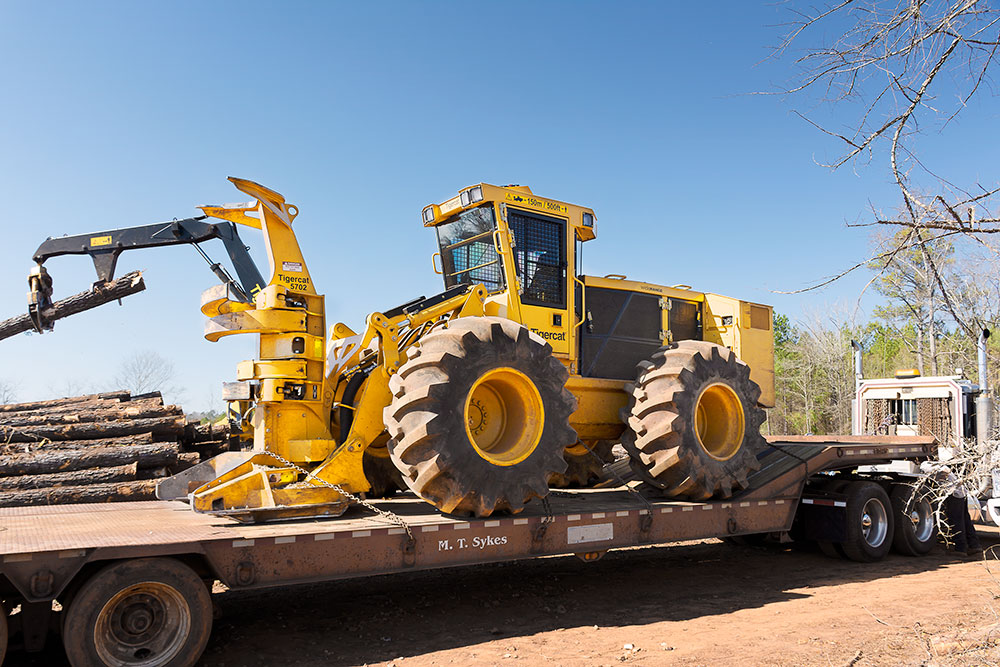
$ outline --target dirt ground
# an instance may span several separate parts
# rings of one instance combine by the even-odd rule
[[[613,552],[594,564],[570,557],[409,574],[257,592],[223,591],[215,595],[221,615],[200,665],[215,667],[253,665],[393,665],[397,667],[440,665],[816,665],[1000,665],[1000,599],[1000,561],[965,560],[937,548],[923,559],[892,555],[880,564],[862,564],[830,559],[816,552],[786,549],[737,547],[713,539],[669,546]],[[36,656],[10,654],[8,665],[65,665],[58,647]],[[985,544],[1000,544],[998,529],[984,529]]]

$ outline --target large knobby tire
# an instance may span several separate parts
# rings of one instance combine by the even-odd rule
[[[890,498],[894,519],[893,549],[899,554],[911,556],[924,556],[932,549],[937,537],[936,523],[930,497],[926,492],[926,487],[914,486],[910,484],[897,484],[891,488]]]
[[[850,484],[846,489],[847,498],[846,515],[847,540],[841,544],[845,557],[858,562],[875,562],[885,557],[893,544],[894,525],[892,505],[886,492],[880,485],[870,482],[857,481]]]
[[[389,454],[411,490],[444,512],[487,516],[499,509],[518,513],[530,499],[548,495],[548,478],[567,469],[561,452],[578,438],[567,420],[576,407],[576,399],[565,387],[569,371],[552,356],[550,345],[526,328],[510,320],[493,317],[463,318],[422,338],[418,347],[407,350],[408,359],[390,381],[393,398],[383,415],[390,437]]]
[[[728,498],[736,491],[747,487],[747,475],[760,468],[756,457],[766,446],[759,429],[766,416],[757,403],[761,393],[758,385],[750,379],[750,369],[730,350],[717,344],[700,341],[681,341],[661,348],[647,361],[638,363],[636,383],[625,386],[630,399],[621,416],[627,425],[621,441],[630,455],[632,467],[641,478],[662,490],[666,495],[694,500],[704,500],[714,497]]]
[[[549,486],[553,488],[579,488],[589,486],[600,479],[601,473],[605,465],[614,461],[613,449],[614,443],[608,440],[578,442],[564,450],[563,457],[567,464],[566,472],[554,474],[548,480]]]
[[[69,662],[75,667],[89,667],[95,665],[133,665],[145,667],[186,667],[195,664],[208,642],[212,624],[212,605],[208,588],[195,572],[177,560],[166,558],[147,558],[116,562],[100,570],[82,585],[67,609],[63,630],[63,642]]]

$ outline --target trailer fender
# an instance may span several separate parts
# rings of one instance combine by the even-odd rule
[[[821,541],[842,542],[847,539],[847,533],[846,498],[836,494],[841,497],[829,496],[806,496],[802,498],[796,516],[797,532],[807,539]]]

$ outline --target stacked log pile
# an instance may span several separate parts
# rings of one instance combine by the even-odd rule
[[[0,507],[71,503],[153,499],[157,479],[180,471],[225,449],[228,434],[217,426],[188,423],[180,407],[165,404],[159,393],[131,396],[126,390],[28,403],[0,405]]]

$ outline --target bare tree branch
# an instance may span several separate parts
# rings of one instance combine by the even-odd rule
[[[1000,232],[1000,215],[993,211],[1000,186],[975,184],[972,188],[955,185],[919,159],[912,140],[935,122],[942,130],[966,108],[995,68],[1000,47],[1000,9],[987,0],[848,0],[826,3],[808,13],[793,9],[794,17],[772,57],[783,56],[796,44],[805,43],[805,52],[795,62],[802,69],[800,82],[781,92],[791,95],[820,89],[823,100],[860,104],[858,113],[848,132],[832,130],[804,113],[793,112],[820,131],[844,143],[846,150],[835,159],[819,162],[834,170],[866,153],[872,157],[882,147],[899,194],[900,217],[875,216],[869,225],[905,228],[917,234],[915,243],[910,235],[898,238],[900,252],[955,232],[974,237]],[[970,330],[931,255],[926,258],[946,308],[963,330]],[[809,287],[780,293],[793,294],[818,289],[878,260],[888,266],[897,255],[889,249]],[[916,165],[931,179],[931,183],[917,183],[910,171]],[[832,42],[813,35],[835,27]]]

